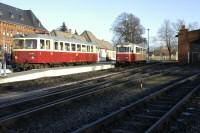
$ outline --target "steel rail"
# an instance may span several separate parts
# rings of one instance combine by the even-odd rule
[[[60,90],[51,92],[47,92],[47,93],[35,96],[34,96],[30,98],[23,99],[12,102],[7,103],[3,104],[0,105],[0,109],[10,106],[12,106],[16,104],[18,104],[29,101],[34,100],[48,96],[50,96],[56,94],[72,91],[76,89],[79,89],[84,88],[82,87],[78,87],[74,89],[62,90]],[[95,80],[104,80],[106,78],[112,78],[110,77],[126,73],[133,71],[134,71],[138,70],[143,71],[141,70],[147,67],[152,67],[152,66],[157,64],[151,64],[153,65],[144,66],[143,66],[136,68],[131,69],[120,72],[115,73],[110,75],[108,75],[104,77],[96,78],[98,79],[85,80],[82,82],[77,82],[79,83],[79,86],[81,86],[80,84],[85,84],[87,82],[91,82]],[[93,86],[91,87],[93,87],[103,84],[107,84],[105,83],[112,81],[109,79],[106,81],[102,82],[98,84],[96,84]],[[54,89],[62,87],[67,87],[72,85],[61,85],[59,86],[51,87],[51,89]],[[84,87],[88,87],[92,85],[90,85],[85,85]]]
[[[146,131],[146,133],[161,132],[161,130],[165,129],[165,127],[169,124],[170,120],[178,111],[179,110],[180,110],[183,105],[193,96],[195,92],[197,92],[200,87],[200,85],[199,85],[193,89],[183,98],[175,105],[164,115],[153,125]]]
[[[84,126],[72,132],[75,133],[92,133],[97,131],[109,124],[114,122],[118,120],[128,112],[134,108],[136,108],[140,106],[147,101],[156,97],[162,94],[168,90],[169,90],[175,86],[179,85],[186,82],[187,81],[197,78],[200,74],[198,73],[199,74],[195,74],[182,80],[172,84],[151,94],[128,105],[119,109],[120,110],[115,111],[108,115],[99,119],[98,120]]]
[[[105,87],[95,89],[93,88],[83,91],[82,92],[71,95],[70,96],[59,99],[56,100],[48,103],[42,104],[38,106],[31,108],[15,113],[8,115],[5,116],[0,118],[0,125],[11,120],[22,117],[23,116],[25,116],[31,113],[35,113],[34,112],[42,110],[53,106],[56,105],[67,102],[73,100],[86,96],[102,91],[108,88],[109,86],[110,88],[109,84],[110,85],[114,86],[113,85],[113,83],[109,83],[107,86],[103,86]],[[124,84],[131,81],[127,80],[124,80],[126,81],[117,82],[117,84],[114,84],[115,85],[117,85],[121,83]],[[135,81],[137,80],[139,79],[135,79]],[[153,76],[155,76],[154,74]],[[149,76],[148,78],[150,78]]]

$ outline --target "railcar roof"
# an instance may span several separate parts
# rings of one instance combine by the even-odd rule
[[[134,45],[139,47],[146,48],[144,44],[139,44],[127,43],[123,43],[121,44],[117,44],[117,46],[125,46],[126,47]]]
[[[85,44],[96,45],[96,44],[85,41],[80,40],[73,38],[68,38],[60,36],[53,36],[46,34],[30,34],[32,35],[20,36],[16,36],[15,39],[20,39],[24,38],[22,39],[29,38],[36,38],[47,39],[51,39],[57,41],[63,41],[77,43],[81,43]]]

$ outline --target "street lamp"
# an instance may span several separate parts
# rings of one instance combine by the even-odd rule
[[[148,43],[147,54],[148,58],[147,56],[147,62],[151,61],[149,59],[149,31],[150,29],[149,28],[147,29],[148,33]]]

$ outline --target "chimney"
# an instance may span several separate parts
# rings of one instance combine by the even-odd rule
[[[181,28],[181,30],[184,30],[185,29],[185,25],[182,25]]]
[[[71,35],[72,30],[70,29],[68,31]]]

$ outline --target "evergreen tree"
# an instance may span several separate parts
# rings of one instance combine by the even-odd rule
[[[74,34],[77,35],[79,34],[77,32],[76,29]]]
[[[64,21],[62,25],[63,26],[60,26],[59,30],[64,32],[68,32],[67,26],[66,25]]]

